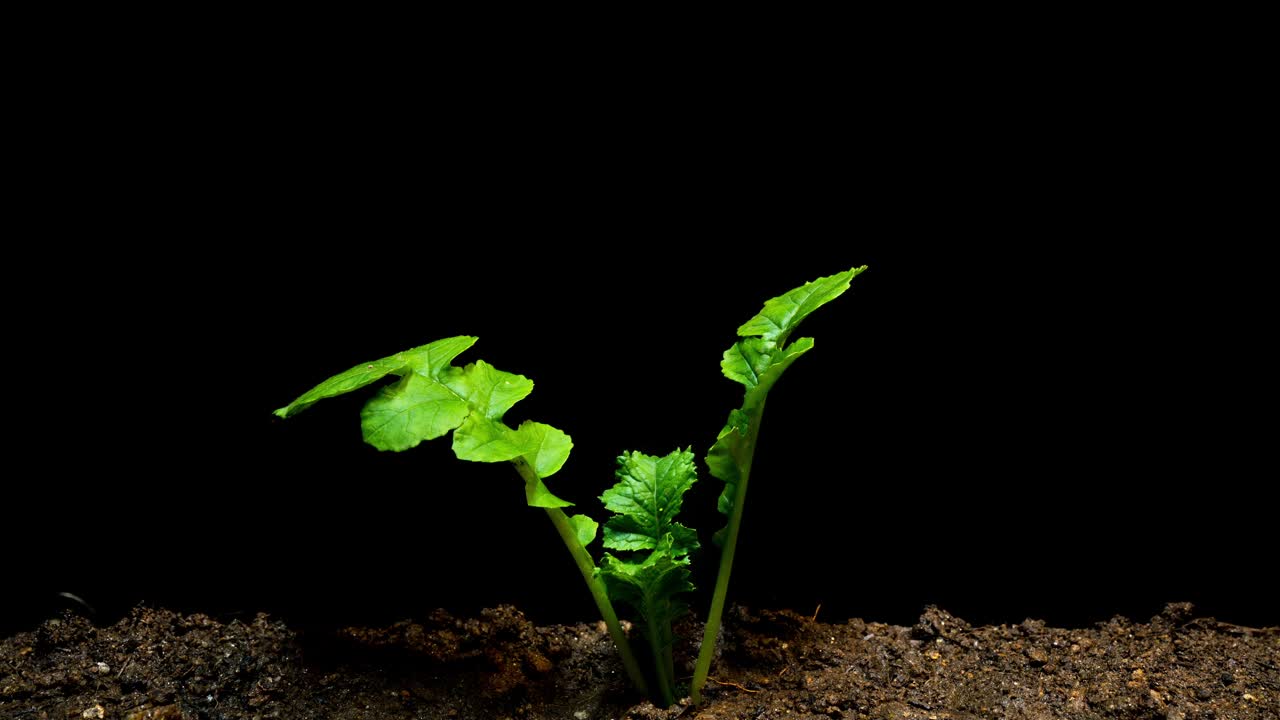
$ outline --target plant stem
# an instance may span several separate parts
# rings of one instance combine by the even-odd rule
[[[628,641],[622,629],[603,582],[597,575],[595,563],[586,549],[578,539],[576,532],[565,513],[559,508],[544,508],[547,514],[574,560],[591,593],[597,607],[617,648],[625,669],[634,687],[643,694],[649,695],[647,683]],[[537,476],[527,463],[514,460],[513,464],[526,482],[536,482]]]
[[[739,468],[739,477],[722,552],[716,583],[691,686],[691,698],[694,704],[701,703],[701,690],[706,681],[714,654],[742,519],[744,503],[764,406],[763,397],[748,420],[748,431],[745,443],[747,449],[746,456]]]
[[[670,623],[667,623],[664,639],[663,670],[663,676],[671,682],[675,680],[673,652],[674,639]]]
[[[674,704],[674,697],[671,685],[671,679],[674,670],[664,661],[667,657],[663,647],[659,629],[650,625],[647,635],[656,670],[660,695],[664,708],[669,707]],[[665,650],[671,649],[669,643]]]

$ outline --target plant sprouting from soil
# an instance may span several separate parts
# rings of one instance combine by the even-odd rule
[[[475,343],[478,338],[458,335],[357,366],[324,381],[275,413],[285,419],[321,400],[357,390],[390,376],[397,377],[366,403],[360,415],[364,440],[380,450],[403,451],[452,432],[452,448],[458,459],[482,462],[510,462],[524,482],[526,504],[544,510],[572,557],[607,626],[631,682],[646,695],[651,688],[619,622],[613,602],[625,602],[637,611],[653,664],[657,699],[668,707],[676,698],[671,623],[688,609],[678,596],[695,589],[689,580],[689,554],[699,546],[696,532],[673,520],[696,477],[693,453],[683,449],[660,458],[632,451],[618,457],[617,484],[599,498],[614,515],[603,527],[603,546],[623,555],[605,553],[598,567],[587,549],[600,527],[586,515],[567,516],[562,508],[573,505],[552,493],[543,481],[564,467],[574,443],[561,429],[529,420],[513,429],[502,420],[506,412],[534,389],[531,379],[499,370],[481,359],[459,368],[451,362]],[[698,703],[714,652],[742,517],[742,510],[766,396],[785,370],[815,344],[810,337],[788,342],[790,334],[807,315],[842,294],[865,266],[814,281],[766,302],[762,311],[737,330],[740,339],[722,356],[722,373],[747,387],[743,406],[733,411],[706,459],[711,474],[725,483],[717,505],[728,518],[728,526],[714,535],[722,549],[720,567],[690,693]]]
[[[767,395],[784,371],[798,358],[813,348],[815,341],[807,336],[788,343],[790,335],[809,314],[844,293],[854,277],[867,269],[865,265],[845,272],[815,280],[766,302],[762,311],[737,329],[739,340],[724,353],[721,364],[723,375],[746,386],[744,405],[733,411],[706,459],[711,474],[726,483],[718,502],[718,510],[728,516],[728,525],[713,538],[722,550],[719,570],[691,688],[692,699],[697,703],[713,657],[742,519],[743,506]]]
[[[678,450],[662,458],[631,452],[619,456],[618,483],[600,497],[606,508],[617,514],[605,523],[603,543],[607,549],[631,552],[633,558],[624,560],[606,553],[599,569],[612,598],[621,600],[634,607],[641,617],[640,631],[646,637],[653,660],[660,699],[668,706],[674,702],[674,681],[672,622],[688,609],[676,596],[695,589],[689,579],[689,553],[698,547],[696,531],[673,521],[682,504],[683,495],[696,481],[693,453]]]

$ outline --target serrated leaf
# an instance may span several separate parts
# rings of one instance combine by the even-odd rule
[[[583,547],[587,547],[594,541],[598,528],[598,523],[588,516],[579,514],[570,517],[569,521],[575,532],[576,537]]]
[[[471,411],[467,404],[448,388],[435,380],[413,373],[407,373],[400,382],[384,388],[366,404],[361,413],[361,425],[365,440],[380,450],[401,451],[415,446],[424,440],[440,437],[461,424]]]
[[[768,341],[774,341],[780,346],[785,344],[787,335],[806,317],[818,308],[844,293],[849,288],[851,279],[865,270],[866,265],[830,276],[817,279],[766,302],[761,312],[738,328],[738,336],[758,336]]]
[[[653,550],[666,536],[672,539],[672,551],[678,558],[698,547],[696,532],[673,521],[681,507],[684,493],[697,481],[693,453],[687,450],[677,450],[661,458],[633,451],[619,456],[616,476],[619,482],[600,496],[605,508],[617,514],[608,520],[604,529],[604,546],[616,550]]]
[[[610,598],[629,603],[643,617],[645,633],[669,631],[669,625],[687,609],[675,596],[695,589],[690,581],[689,560],[673,556],[668,545],[654,551],[642,562],[625,561],[606,553],[600,565],[600,575],[605,584]]]
[[[709,451],[706,459],[711,475],[726,483],[717,500],[718,510],[726,515],[732,515],[739,485],[749,466],[754,450],[754,441],[748,432],[751,425],[758,424],[767,394],[785,371],[801,356],[813,348],[814,340],[805,336],[787,345],[789,334],[813,311],[841,295],[849,288],[851,280],[865,270],[866,265],[841,273],[817,279],[766,302],[760,313],[738,328],[739,340],[724,353],[721,364],[723,375],[746,386],[743,405],[732,413],[728,422]],[[718,545],[723,543],[726,531],[722,529],[714,534],[713,539]]]
[[[466,401],[477,413],[490,420],[500,421],[505,413],[517,402],[530,394],[533,388],[533,382],[524,376],[499,370],[481,359],[459,370],[455,368],[441,375],[441,381]]]
[[[690,561],[686,558],[675,558],[668,552],[654,552],[642,562],[628,562],[606,553],[600,566],[601,574],[607,583],[616,587],[616,593],[612,587],[609,595],[633,604],[652,623],[656,619],[644,611],[647,605],[652,605],[658,599],[668,599],[679,592],[689,592],[695,589],[689,580],[690,574],[687,568]]]
[[[430,377],[432,370],[445,367],[451,359],[474,344],[478,338],[467,336],[458,336],[440,340],[377,360],[361,364],[327,379],[297,398],[287,406],[274,411],[278,417],[288,418],[322,399],[338,396],[364,387],[390,374],[401,374],[409,369],[423,368]]]

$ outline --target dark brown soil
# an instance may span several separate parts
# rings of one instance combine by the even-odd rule
[[[836,719],[1119,718],[1173,720],[1280,718],[1280,629],[1250,629],[1193,617],[1189,605],[1173,605],[1145,625],[1118,618],[1086,630],[1054,629],[1032,619],[1018,625],[974,628],[941,610],[929,608],[912,628],[853,620],[832,625],[788,611],[734,611],[727,620],[723,648],[704,706],[660,710],[630,694],[604,630],[594,625],[536,627],[514,608],[502,607],[465,620],[439,612],[420,623],[406,622],[382,629],[347,629],[333,636],[302,636],[263,615],[249,624],[142,608],[109,629],[70,616],[0,641],[0,719],[113,718],[148,720],[271,718],[511,720]],[[692,644],[677,649],[684,662],[691,660]],[[687,627],[682,636],[697,638],[696,627]]]

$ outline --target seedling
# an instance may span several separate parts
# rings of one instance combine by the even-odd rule
[[[452,448],[458,459],[482,462],[510,462],[524,482],[526,504],[544,510],[572,557],[607,626],[632,684],[647,695],[651,688],[620,625],[613,602],[625,602],[637,611],[653,665],[657,701],[668,707],[676,698],[671,623],[687,609],[678,596],[695,589],[689,580],[689,554],[699,547],[696,531],[675,522],[685,493],[696,480],[693,453],[679,450],[660,458],[632,451],[618,457],[617,483],[599,498],[614,515],[603,527],[603,546],[625,555],[605,554],[598,567],[587,550],[597,534],[599,523],[584,515],[567,516],[562,508],[573,505],[551,493],[544,481],[564,466],[574,443],[564,431],[528,420],[513,429],[502,420],[506,412],[534,389],[531,379],[499,370],[480,359],[461,368],[451,362],[476,342],[476,337],[458,335],[351,368],[322,382],[274,414],[285,419],[321,400],[357,390],[390,376],[400,378],[382,388],[361,410],[364,440],[380,450],[403,451],[452,432]],[[788,343],[789,335],[806,316],[844,292],[865,266],[811,282],[767,302],[762,311],[737,330],[740,339],[723,355],[723,374],[747,387],[744,404],[733,412],[705,460],[712,474],[726,483],[717,503],[729,524],[714,537],[722,549],[720,567],[690,693],[698,703],[714,652],[741,522],[743,505],[766,396],[783,372],[814,345],[810,337]]]
[[[718,499],[718,511],[728,516],[728,525],[714,536],[722,550],[718,575],[691,686],[691,696],[695,703],[701,702],[701,693],[713,656],[741,525],[743,507],[767,395],[782,374],[799,357],[813,348],[814,339],[806,337],[788,343],[792,331],[812,312],[845,292],[853,278],[867,269],[865,265],[842,273],[818,279],[766,302],[762,311],[737,329],[739,340],[724,353],[721,364],[723,375],[746,386],[744,403],[739,409],[733,410],[705,460],[712,474],[726,484]]]

